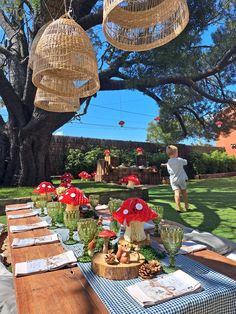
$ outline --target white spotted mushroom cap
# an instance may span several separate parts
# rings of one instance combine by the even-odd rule
[[[89,202],[88,198],[85,196],[83,191],[77,188],[73,187],[71,187],[63,194],[59,196],[58,200],[62,203],[75,206],[88,204]]]
[[[45,182],[41,182],[38,186],[39,187],[35,188],[33,192],[36,193],[42,194],[46,193],[50,193],[55,192],[55,188],[52,184],[52,183],[44,181]]]
[[[139,198],[129,198],[123,202],[121,206],[112,216],[115,219],[120,223],[129,225],[131,221],[135,221],[146,222],[153,219],[157,217],[157,213],[150,208],[148,207],[147,203],[143,200]]]

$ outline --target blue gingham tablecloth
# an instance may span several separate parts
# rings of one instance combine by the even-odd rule
[[[199,281],[204,289],[203,291],[174,299],[168,301],[148,308],[143,308],[126,292],[125,287],[129,286],[141,280],[138,278],[130,280],[118,281],[109,280],[98,276],[92,272],[90,263],[78,263],[79,267],[89,283],[101,300],[111,314],[195,314],[236,314],[236,282],[233,280],[185,256],[179,255],[177,258],[177,266],[197,280]]]

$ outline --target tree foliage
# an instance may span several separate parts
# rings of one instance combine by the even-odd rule
[[[68,11],[71,3],[72,17],[87,31],[94,45],[97,54],[101,87],[101,91],[130,89],[137,90],[154,99],[160,108],[161,116],[161,127],[163,131],[174,136],[173,132],[180,131],[183,137],[192,136],[198,133],[208,138],[214,137],[217,131],[215,123],[220,114],[224,120],[223,131],[227,132],[230,128],[235,126],[235,116],[229,121],[224,115],[226,109],[231,111],[235,109],[235,93],[231,87],[235,83],[236,33],[236,18],[234,1],[224,0],[189,0],[190,22],[182,34],[170,43],[162,47],[141,53],[120,51],[104,41],[101,35],[102,12],[103,0],[15,0],[0,0],[0,95],[8,113],[8,120],[6,124],[0,116],[0,184],[35,184],[49,177],[48,148],[52,133],[76,115],[72,113],[51,113],[34,107],[35,88],[31,83],[32,72],[27,66],[30,47],[33,39],[39,28],[49,20],[59,18],[65,11],[64,2]],[[84,106],[77,116],[86,114],[91,98],[81,100]],[[207,30],[212,31],[212,38],[207,46],[203,39]]]

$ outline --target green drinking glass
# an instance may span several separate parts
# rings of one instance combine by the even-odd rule
[[[155,226],[154,231],[154,236],[159,236],[159,225],[161,221],[163,218],[164,212],[164,208],[161,206],[155,206],[151,205],[151,207],[158,215],[159,216],[154,219],[153,218],[153,222]]]
[[[89,202],[94,209],[97,205],[98,205],[100,200],[100,196],[96,194],[92,194],[90,195],[89,196]]]
[[[47,216],[45,213],[45,209],[47,205],[47,200],[43,199],[40,199],[38,202],[41,209],[41,214],[38,216],[43,217]]]
[[[56,202],[51,202],[47,203],[47,208],[48,216],[51,217],[52,222],[51,223],[51,227],[48,228],[51,229],[55,229],[57,228],[56,224],[59,212],[58,203]]]
[[[77,225],[79,218],[79,211],[73,211],[69,212],[65,211],[64,214],[64,222],[65,226],[69,229],[69,239],[66,241],[63,242],[68,245],[72,245],[77,243],[79,242],[73,239],[73,234],[76,229],[77,229]]]
[[[175,270],[176,269],[175,262],[175,256],[176,254],[179,250],[182,245],[182,242],[184,233],[182,228],[178,226],[174,225],[162,225],[161,228],[161,239],[164,246],[169,256],[169,267],[167,267],[171,270]]]
[[[78,258],[78,261],[83,262],[87,262],[91,261],[91,258],[88,253],[88,246],[89,242],[93,240],[96,235],[97,231],[97,221],[91,218],[86,218],[84,219],[80,219],[78,222],[78,232],[80,240],[84,242],[84,251],[82,256]]]

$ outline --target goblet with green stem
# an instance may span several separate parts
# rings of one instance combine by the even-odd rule
[[[176,269],[175,262],[175,256],[176,254],[179,250],[182,245],[183,235],[183,230],[181,227],[174,225],[162,225],[161,228],[161,239],[164,246],[169,256],[169,265],[168,269],[171,271],[172,269],[173,271]]]
[[[100,196],[96,194],[92,194],[90,195],[89,196],[89,202],[94,209],[97,205],[98,205],[100,200]]]
[[[151,205],[151,207],[158,215],[154,220],[153,218],[153,222],[155,226],[154,231],[154,236],[159,236],[159,225],[162,219],[163,219],[164,209],[162,206],[156,206]]]
[[[48,216],[51,217],[52,222],[51,223],[51,227],[48,229],[55,229],[57,228],[56,224],[59,212],[59,210],[58,203],[56,202],[51,202],[47,203],[47,208]]]
[[[119,209],[123,202],[123,200],[119,199],[110,198],[108,203],[108,207],[111,215]],[[112,218],[110,225],[110,230],[116,232],[114,233],[119,234],[121,227],[118,221]]]
[[[64,241],[65,244],[70,245],[76,244],[79,241],[74,240],[73,237],[74,231],[76,230],[78,221],[79,219],[79,211],[77,210],[73,211],[65,211],[64,214],[64,222],[65,226],[69,229],[69,239],[66,241]]]
[[[45,214],[45,209],[47,205],[47,200],[43,198],[42,198],[38,201],[41,209],[41,212],[40,217],[44,217],[48,215]]]
[[[85,218],[87,219],[80,219],[78,222],[78,232],[80,240],[84,242],[84,251],[82,256],[78,258],[78,261],[83,262],[87,262],[91,261],[91,258],[88,253],[88,246],[89,242],[93,240],[96,235],[97,231],[97,225],[96,220],[89,218]]]

